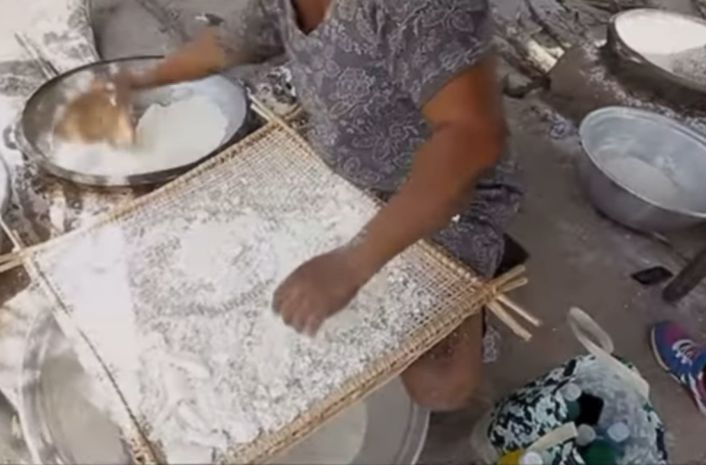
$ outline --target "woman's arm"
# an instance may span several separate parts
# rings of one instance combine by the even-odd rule
[[[149,88],[202,78],[219,72],[244,60],[246,57],[239,57],[227,51],[220,41],[217,27],[209,27],[204,30],[193,40],[175,52],[167,56],[154,68],[145,73],[129,77],[131,87],[139,89]]]
[[[324,320],[347,305],[361,287],[387,263],[406,248],[448,226],[452,218],[470,202],[475,182],[483,173],[497,163],[505,142],[505,127],[499,90],[495,75],[493,59],[488,58],[454,78],[424,105],[423,112],[433,131],[431,137],[416,154],[409,178],[395,197],[376,214],[354,241],[345,247],[315,258],[303,265],[290,275],[275,293],[274,307],[286,321],[300,331],[315,332]]]
[[[433,131],[431,137],[416,154],[408,180],[391,200],[372,220],[361,234],[361,238],[353,247],[357,259],[370,277],[392,258],[420,239],[427,238],[449,225],[451,219],[469,205],[476,179],[497,163],[504,146],[506,133],[499,90],[496,81],[493,60],[487,59],[452,80],[424,106],[423,112]]]
[[[253,63],[265,60],[284,52],[284,46],[279,29],[279,14],[274,0],[243,0],[238,16],[229,27],[224,25],[207,27],[193,40],[174,53],[167,56],[156,68],[136,78],[130,79],[132,87],[143,88],[153,87],[202,78],[238,64]]]

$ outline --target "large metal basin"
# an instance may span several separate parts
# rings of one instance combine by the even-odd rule
[[[697,132],[669,118],[650,112],[624,107],[606,107],[589,114],[580,125],[580,137],[585,153],[579,162],[580,177],[587,194],[595,206],[610,218],[628,227],[645,232],[664,232],[694,226],[706,220],[706,138]]]
[[[633,63],[648,71],[653,76],[690,89],[706,93],[706,21],[700,18],[659,9],[641,8],[624,11],[617,14],[611,19],[608,29],[608,44],[620,57]]]
[[[29,333],[23,366],[20,415],[26,440],[35,463],[54,464],[92,463],[111,464],[128,464],[130,458],[117,429],[105,414],[89,400],[92,385],[53,316],[46,314],[36,319]],[[320,463],[320,458],[311,454],[317,450],[316,441],[350,439],[340,435],[350,433],[362,435],[362,444],[354,457],[347,455],[350,464],[413,464],[417,462],[427,434],[429,412],[413,404],[399,380],[394,380],[365,400],[366,422],[361,431],[349,431],[339,428],[341,420],[345,420],[347,410],[322,427],[319,431],[272,462],[295,465]],[[326,463],[337,462],[335,454]]]
[[[77,183],[96,186],[131,186],[164,182],[174,178],[202,162],[245,134],[249,107],[248,97],[244,87],[222,76],[216,75],[199,80],[170,85],[135,93],[135,117],[139,118],[149,106],[155,103],[165,105],[188,97],[194,94],[204,96],[219,108],[228,121],[225,135],[220,146],[209,153],[205,153],[188,163],[175,167],[129,175],[99,175],[67,169],[54,162],[51,155],[53,151],[52,134],[58,109],[90,85],[95,78],[108,79],[123,70],[140,73],[156,65],[162,57],[135,57],[94,63],[73,70],[47,81],[27,101],[16,131],[16,138],[24,154],[31,158],[51,174]]]

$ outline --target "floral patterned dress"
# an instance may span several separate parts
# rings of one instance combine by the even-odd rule
[[[308,135],[317,152],[338,173],[360,187],[378,193],[384,198],[394,193],[406,179],[415,152],[431,133],[420,110],[448,81],[490,52],[492,29],[488,0],[333,0],[325,18],[317,28],[307,34],[299,28],[292,0],[251,0],[226,42],[251,56],[265,58],[284,53],[289,61],[294,85],[303,106],[311,116],[313,124]],[[434,238],[453,254],[482,274],[493,275],[503,254],[503,230],[517,209],[523,193],[515,177],[516,165],[508,151],[494,170],[478,182],[475,195],[465,211]]]

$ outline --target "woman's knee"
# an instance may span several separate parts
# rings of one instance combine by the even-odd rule
[[[468,405],[476,392],[479,384],[479,373],[473,374],[469,371],[463,374],[457,373],[436,374],[431,376],[427,373],[420,373],[414,370],[409,370],[402,375],[402,379],[408,393],[414,402],[423,407],[433,411],[451,411],[463,409]]]
[[[432,410],[439,411],[457,410],[466,407],[473,397],[480,383],[482,367],[482,321],[477,317],[468,320],[456,331],[450,336],[423,356],[402,374],[402,379],[409,394],[416,403]]]

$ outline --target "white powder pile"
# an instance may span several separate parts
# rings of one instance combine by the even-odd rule
[[[469,285],[463,278],[453,282],[420,270],[421,260],[403,253],[376,276],[347,309],[328,321],[314,340],[289,329],[271,309],[272,295],[278,284],[304,260],[343,244],[356,234],[375,211],[373,203],[316,163],[315,167],[265,140],[250,147],[248,157],[239,156],[200,177],[199,185],[167,204],[161,203],[146,206],[137,214],[36,260],[74,308],[76,322],[86,331],[110,366],[132,410],[147,421],[150,440],[162,445],[170,463],[201,463],[222,457],[228,447],[248,444],[262,435],[278,431],[337,390],[346,381],[358,377],[367,366],[382,355],[396,349],[418,327],[420,319],[446,309],[434,292],[456,293],[449,287]],[[356,448],[355,435],[346,438],[351,451]],[[352,422],[359,430],[361,419]]]
[[[666,56],[687,50],[706,46],[706,26],[696,21],[680,17],[666,17],[661,14],[655,14],[651,12],[636,14],[620,19],[616,26],[620,36],[631,48],[648,57],[657,56]]]
[[[109,176],[126,176],[173,168],[194,162],[216,149],[223,141],[226,133],[227,121],[220,109],[206,97],[196,95],[172,103],[166,106],[154,104],[147,109],[140,119],[136,128],[135,145],[129,149],[117,149],[106,143],[96,144],[69,143],[55,138],[52,159],[60,167],[85,174]]]
[[[621,184],[633,192],[645,197],[663,206],[670,207],[684,207],[685,193],[681,187],[661,169],[652,165],[637,157],[620,157],[608,161],[605,165],[605,170],[616,179],[620,180]]]
[[[633,49],[658,66],[695,81],[706,81],[706,26],[696,21],[676,16],[666,16],[658,13],[646,12],[628,16],[621,19],[616,26],[621,38]]]
[[[691,80],[697,82],[706,82],[706,46],[682,52],[674,55],[671,65],[674,72]]]

